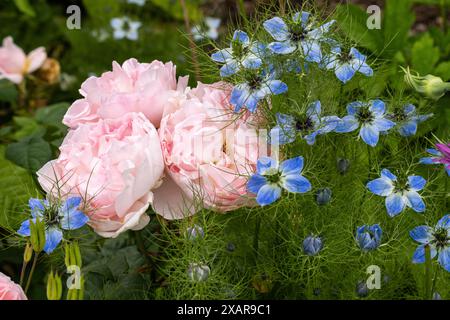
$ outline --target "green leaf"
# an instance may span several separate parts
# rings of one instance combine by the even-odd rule
[[[65,128],[66,127],[62,124],[62,120],[69,107],[69,103],[63,102],[47,106],[43,108],[38,109],[35,116],[36,120],[41,124],[55,126],[61,128],[61,127]]]
[[[25,117],[14,117],[13,120],[15,124],[18,128],[18,130],[14,132],[13,137],[14,140],[19,140],[27,136],[29,136],[39,132],[39,134],[43,134],[43,130],[44,132],[46,130],[40,126],[39,125],[33,118]]]
[[[16,100],[18,94],[16,86],[11,82],[7,80],[3,79],[1,80],[0,81],[0,101],[12,102]]]
[[[411,7],[412,5],[411,0],[396,0],[394,1],[386,1],[386,6],[384,10],[384,15],[382,27],[384,31],[384,51],[390,56],[403,49],[407,41],[409,31],[415,20],[415,16]]]
[[[14,0],[14,2],[17,8],[23,13],[31,17],[33,17],[36,15],[34,10],[32,6],[30,4],[28,0]]]
[[[17,166],[5,159],[5,147],[0,145],[0,226],[6,229],[14,229],[25,218],[21,213],[25,211],[27,202],[29,198],[36,195],[36,187],[30,174],[24,169]]]
[[[337,5],[336,12],[337,18],[339,25],[350,39],[375,53],[380,52],[383,46],[383,36],[381,30],[374,29],[370,31],[367,27],[368,14],[356,5],[349,4],[345,5]]]
[[[36,172],[38,170],[47,162],[51,159],[52,155],[50,144],[44,140],[38,135],[32,135],[24,138],[18,142],[8,145],[6,149],[6,158],[11,161],[20,166],[32,172]]]
[[[183,19],[183,12],[182,7],[179,0],[174,1],[162,0],[150,0],[153,4],[161,8],[173,17],[179,19]],[[197,21],[200,19],[201,15],[197,5],[194,1],[185,1],[188,13],[189,19],[192,21]]]
[[[446,62],[443,62],[439,64],[436,68],[434,72],[435,75],[439,76],[445,81],[449,81],[450,79],[450,61]]]
[[[415,42],[412,48],[412,68],[420,74],[429,74],[433,72],[434,68],[440,57],[440,53],[438,48],[434,46],[434,41],[432,37],[426,32],[420,39]]]

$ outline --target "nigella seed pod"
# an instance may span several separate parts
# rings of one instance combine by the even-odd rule
[[[350,165],[350,160],[341,158],[337,160],[337,168],[339,173],[343,175],[346,174],[349,169]]]
[[[356,287],[356,292],[359,297],[364,298],[362,297],[367,297],[369,293],[369,290],[367,286],[366,281],[361,281],[363,280],[359,281]]]
[[[325,205],[329,203],[331,199],[332,193],[331,189],[329,188],[322,188],[320,189],[319,189],[316,195],[316,201],[318,205]]]
[[[305,253],[306,254],[310,256],[314,256],[319,253],[323,246],[323,243],[321,238],[320,237],[308,236],[303,242],[303,249]]]
[[[210,273],[210,269],[207,265],[203,264],[195,263],[191,263],[188,268],[187,273],[188,277],[193,281],[198,282],[206,281],[208,278]]]
[[[195,224],[194,226],[187,228],[186,232],[186,236],[189,240],[193,240],[200,239],[204,237],[204,231],[202,227],[198,225]]]

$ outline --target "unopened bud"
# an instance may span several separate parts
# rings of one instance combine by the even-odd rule
[[[50,300],[60,300],[62,295],[62,282],[60,276],[55,272],[51,271],[48,277],[47,282],[47,299]]]
[[[433,100],[437,100],[444,96],[447,91],[450,91],[450,82],[445,82],[439,77],[429,74],[425,76],[421,76],[418,74],[412,75],[408,67],[407,69],[402,68],[405,73],[405,81],[413,88],[418,92]]]
[[[32,246],[30,242],[27,242],[26,246],[25,246],[23,258],[24,262],[28,263],[31,259],[33,254],[33,250]]]
[[[37,72],[37,77],[44,82],[50,85],[54,84],[58,82],[60,78],[60,73],[61,69],[58,60],[51,58],[47,58],[44,62],[41,67]]]
[[[317,204],[321,205],[325,205],[329,203],[331,199],[332,193],[331,189],[329,188],[323,188],[319,189],[316,195],[316,198]]]
[[[345,174],[346,174],[350,166],[350,161],[347,159],[343,159],[341,158],[337,160],[337,168],[340,174],[344,175]]]
[[[68,269],[70,265],[71,266],[75,265],[81,268],[82,266],[82,260],[80,251],[79,246],[77,241],[72,241],[74,242],[66,243],[64,248],[65,254],[65,264]]]
[[[210,273],[210,269],[207,265],[195,263],[191,263],[187,271],[188,277],[193,281],[199,282],[206,281],[208,278]]]
[[[36,218],[36,223],[31,220],[30,221],[30,239],[33,249],[36,253],[39,253],[44,249],[45,245],[46,238],[45,237],[45,223],[38,218]]]
[[[81,276],[80,279],[80,288],[78,289],[69,289],[67,293],[66,300],[83,300],[84,298],[84,285],[85,281],[84,276]]]

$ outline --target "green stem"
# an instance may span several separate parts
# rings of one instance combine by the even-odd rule
[[[425,247],[425,300],[429,300],[432,296],[432,275],[431,252],[430,248],[427,244]]]
[[[433,278],[431,290],[431,293],[433,296],[436,289],[436,286],[438,275],[439,268],[435,268],[434,276]]]
[[[245,9],[244,2],[243,0],[236,0],[238,12],[240,16],[241,16],[244,21],[247,21],[246,13]]]
[[[18,109],[20,110],[24,108],[26,103],[27,94],[26,89],[26,82],[25,77],[18,85]]]
[[[20,281],[19,283],[21,287],[23,284],[25,274],[27,265],[29,264],[24,260],[22,264],[22,267],[20,277]]]
[[[34,273],[35,267],[36,267],[39,254],[37,253],[35,253],[31,269],[28,278],[25,289],[24,288],[24,293],[26,294],[28,290],[31,283],[32,278]]]
[[[443,21],[442,24],[443,24],[442,27],[444,34],[447,30],[447,10],[445,2],[445,0],[441,0],[440,2],[441,12],[441,17]]]
[[[259,236],[261,224],[261,219],[260,215],[257,215],[256,220],[254,236],[253,243],[253,247],[255,255],[255,265],[256,263],[258,258],[259,244]]]

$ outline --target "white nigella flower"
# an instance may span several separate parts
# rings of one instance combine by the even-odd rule
[[[133,41],[138,39],[138,30],[142,24],[140,21],[134,21],[127,17],[120,18],[113,18],[110,23],[112,28],[114,29],[113,35],[115,39],[122,39],[126,38]]]

